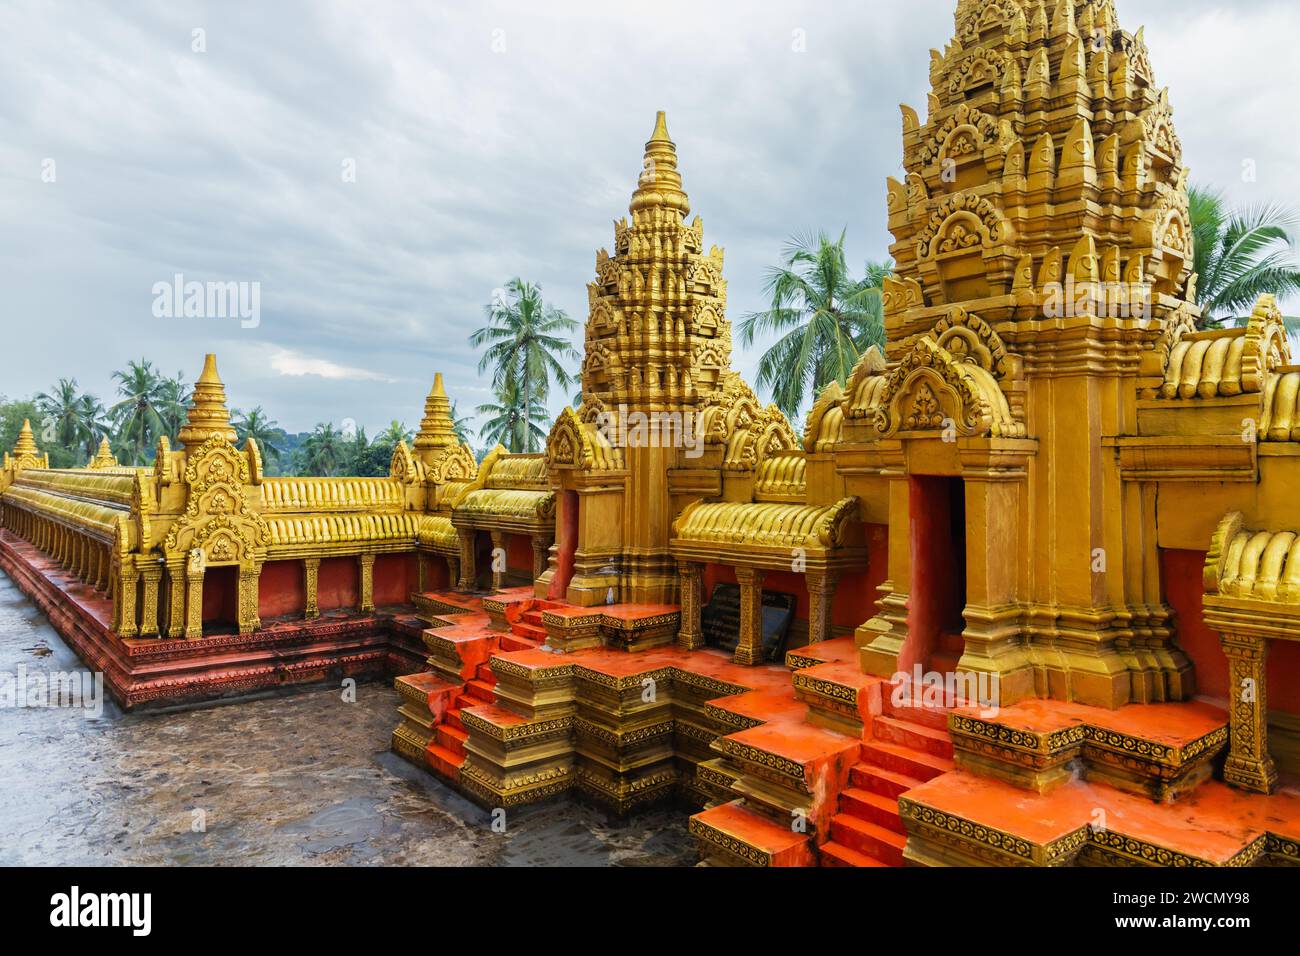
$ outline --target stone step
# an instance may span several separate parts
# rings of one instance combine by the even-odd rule
[[[544,630],[542,622],[542,618],[543,608],[534,608],[525,612],[520,619],[521,623],[537,628],[543,631],[544,637]]]
[[[896,832],[846,814],[838,814],[832,820],[832,840],[866,856],[874,857],[889,866],[903,866],[903,852],[907,838]]]
[[[820,865],[824,867],[853,867],[857,868],[884,867],[889,865],[873,857],[866,855],[832,840],[819,847]]]
[[[461,767],[464,763],[466,758],[463,754],[457,754],[434,742],[426,750],[426,760],[428,764],[434,771],[448,780],[454,782],[458,780]]]
[[[815,856],[807,835],[794,832],[791,827],[779,825],[744,806],[740,799],[697,813],[690,818],[690,832],[698,840],[703,855],[720,857],[727,862],[743,865],[782,867],[809,866],[815,864]]]
[[[907,747],[876,740],[862,743],[863,760],[867,763],[910,776],[925,781],[953,770],[955,766],[952,760]]]
[[[524,638],[536,645],[546,640],[546,632],[540,621],[540,616],[538,624],[532,624],[521,620],[513,623],[510,629],[511,634]]]
[[[850,769],[850,781],[853,786],[897,800],[900,795],[922,784],[924,780],[877,766],[858,764]]]
[[[946,731],[948,726],[948,714],[952,708],[935,705],[916,705],[909,701],[901,704],[894,702],[891,688],[886,687],[883,694],[882,709],[885,715],[910,723],[918,724],[935,729]]]
[[[883,716],[874,719],[872,723],[872,732],[875,739],[922,751],[951,760],[953,754],[953,744],[946,730],[942,730],[893,717]]]
[[[473,699],[475,703],[495,703],[495,694],[493,690],[493,685],[481,679],[475,679],[467,682],[465,686],[469,697]]]
[[[463,730],[464,726],[461,720],[461,713],[459,708],[452,708],[446,712],[443,723],[449,726],[458,728]]]
[[[476,674],[477,679],[489,685],[490,687],[495,686],[497,679],[491,668],[489,663],[485,663],[478,666]]]
[[[466,692],[458,695],[455,700],[455,708],[458,712],[468,707],[472,707],[482,705],[483,701],[474,697],[470,694]]]
[[[462,728],[454,727],[444,722],[435,729],[435,741],[437,745],[463,758],[465,754],[464,744],[469,734]]]
[[[513,634],[503,634],[500,639],[500,651],[506,653],[525,650],[530,650],[540,646],[541,642],[528,639],[528,638]]]
[[[857,787],[851,787],[841,791],[839,807],[841,812],[899,833],[906,832],[900,816],[897,798]]]

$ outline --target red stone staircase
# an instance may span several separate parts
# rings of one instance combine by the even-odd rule
[[[840,792],[838,812],[831,820],[831,839],[818,848],[822,866],[878,867],[903,865],[906,837],[898,806],[898,797],[926,781],[954,769],[952,743],[946,730],[948,707],[897,705],[886,694],[883,699],[884,713],[875,717],[861,747],[862,759],[850,769],[849,786]]]

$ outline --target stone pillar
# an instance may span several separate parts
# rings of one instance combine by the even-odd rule
[[[458,586],[460,565],[460,560],[458,556],[454,555],[446,555],[445,559],[448,569],[448,588],[453,589]]]
[[[1277,788],[1277,772],[1267,747],[1267,702],[1265,669],[1267,653],[1267,638],[1223,632],[1221,642],[1229,662],[1230,720],[1230,750],[1224,766],[1224,781],[1240,789],[1267,794]]]
[[[186,587],[184,577],[185,573],[183,561],[173,560],[168,562],[166,570],[166,591],[167,595],[166,618],[166,634],[169,639],[179,639],[184,636],[185,620],[185,599]]]
[[[736,576],[741,588],[740,605],[740,629],[739,640],[733,659],[735,663],[745,665],[760,664],[764,662],[764,651],[762,645],[762,589],[763,573],[761,569],[740,567],[736,569]]]
[[[358,555],[359,575],[359,601],[358,610],[362,613],[370,613],[375,610],[374,593],[374,578],[373,574],[376,556],[371,553]]]
[[[533,554],[533,576],[534,582],[546,572],[549,562],[549,551],[551,544],[551,539],[548,535],[534,534],[531,539]]]
[[[200,551],[197,558],[191,557],[186,568],[186,584],[184,636],[186,640],[202,639],[202,611],[205,569],[205,564]]]
[[[807,572],[805,580],[809,597],[808,638],[809,645],[832,639],[832,606],[837,577],[832,572]]]
[[[240,568],[238,582],[237,610],[239,633],[243,635],[251,634],[260,627],[259,604],[259,588],[260,566],[255,565],[250,568]]]
[[[114,629],[119,637],[135,637],[138,633],[137,620],[137,584],[140,574],[128,558],[118,568],[118,598],[114,607]]]
[[[692,562],[678,562],[680,581],[680,621],[677,646],[685,650],[693,650],[704,646],[705,642],[701,627],[701,600],[702,566]]]
[[[461,528],[457,530],[460,547],[459,576],[458,588],[463,591],[471,591],[476,589],[476,576],[475,531],[471,528]]]
[[[159,633],[159,597],[163,566],[152,558],[145,558],[147,562],[141,572],[143,582],[141,620],[139,631],[140,637],[157,637]]]
[[[507,560],[506,537],[505,533],[498,531],[491,531],[491,539],[493,548],[492,557],[492,589],[499,591],[505,587],[506,581]]]
[[[316,557],[303,558],[304,586],[305,599],[304,614],[305,619],[310,620],[317,619],[320,614],[318,600],[318,588],[320,559]]]
[[[429,560],[427,555],[422,551],[417,551],[416,555],[417,575],[416,593],[425,593],[429,588]]]

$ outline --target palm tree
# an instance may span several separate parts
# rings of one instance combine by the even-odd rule
[[[514,277],[505,287],[510,299],[498,298],[484,308],[490,324],[473,333],[468,340],[476,348],[486,346],[478,367],[480,373],[493,368],[493,385],[499,396],[516,393],[525,410],[521,415],[521,421],[532,421],[549,396],[551,375],[562,388],[568,388],[574,380],[561,363],[561,359],[577,361],[581,356],[562,333],[572,333],[579,325],[565,313],[545,303],[539,286]],[[530,430],[521,429],[527,450],[536,451],[535,439]]]
[[[391,449],[401,442],[410,442],[412,438],[412,432],[401,422],[393,420],[385,430],[376,437],[374,444],[379,445],[384,445]]]
[[[42,392],[36,395],[34,399],[46,420],[53,428],[53,440],[65,449],[72,450],[79,448],[86,437],[82,419],[82,397],[79,393],[76,379],[60,379],[50,393]]]
[[[545,424],[546,418],[544,409],[527,403],[523,400],[522,389],[517,382],[507,381],[498,392],[498,402],[480,405],[476,410],[480,415],[490,416],[480,429],[480,437],[486,440],[489,446],[501,444],[511,453],[532,451],[544,443],[546,436]]]
[[[239,411],[235,411],[233,424],[237,432],[238,440],[241,445],[251,438],[257,443],[263,455],[278,462],[281,458],[282,452],[281,447],[285,434],[275,421],[268,418],[260,405],[246,414]]]
[[[303,443],[302,450],[304,469],[309,475],[332,477],[336,475],[346,455],[343,436],[335,430],[332,423],[320,423]]]
[[[790,418],[795,418],[806,397],[812,398],[832,381],[846,382],[862,353],[872,345],[884,346],[882,286],[893,265],[868,262],[864,279],[853,279],[844,254],[845,232],[835,241],[824,233],[798,235],[786,243],[782,265],[768,271],[764,288],[771,301],[768,310],[745,315],[738,328],[745,345],[752,344],[757,334],[784,333],[760,358],[757,383],[770,391],[777,406]]]
[[[191,403],[192,391],[182,372],[178,372],[175,378],[160,379],[159,386],[158,412],[164,427],[164,432],[174,443],[181,428],[185,423]]]
[[[130,361],[126,370],[114,372],[113,377],[118,383],[118,393],[122,398],[108,410],[118,426],[119,442],[131,465],[144,464],[146,451],[152,447],[166,427],[158,410],[164,396],[160,381],[150,361],[142,359],[138,362]]]
[[[88,459],[94,457],[97,452],[100,441],[112,433],[112,424],[102,403],[95,397],[87,393],[80,396],[78,412],[81,426],[82,450]]]
[[[1223,195],[1216,191],[1193,186],[1189,193],[1191,223],[1194,241],[1194,271],[1198,274],[1197,301],[1202,309],[1202,324],[1211,327],[1240,320],[1250,312],[1260,295],[1270,293],[1282,298],[1300,291],[1300,266],[1293,257],[1294,242],[1290,229],[1296,222],[1296,215],[1282,206],[1268,205],[1230,210]],[[1300,320],[1288,318],[1288,326],[1293,331],[1300,331]]]
[[[471,416],[458,417],[456,400],[452,400],[450,404],[450,416],[452,420],[452,425],[453,433],[457,440],[463,444],[470,445],[470,432]]]

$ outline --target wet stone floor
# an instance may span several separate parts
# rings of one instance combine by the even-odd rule
[[[561,800],[508,812],[503,832],[495,832],[489,814],[388,751],[399,697],[385,682],[365,682],[355,686],[356,703],[345,702],[341,687],[320,687],[215,706],[128,715],[106,700],[99,716],[81,708],[0,706],[0,865],[495,865],[648,866],[693,864],[696,858],[683,809],[652,810],[623,823],[580,803]],[[22,675],[86,671],[37,608],[0,572],[0,675],[11,681]]]

